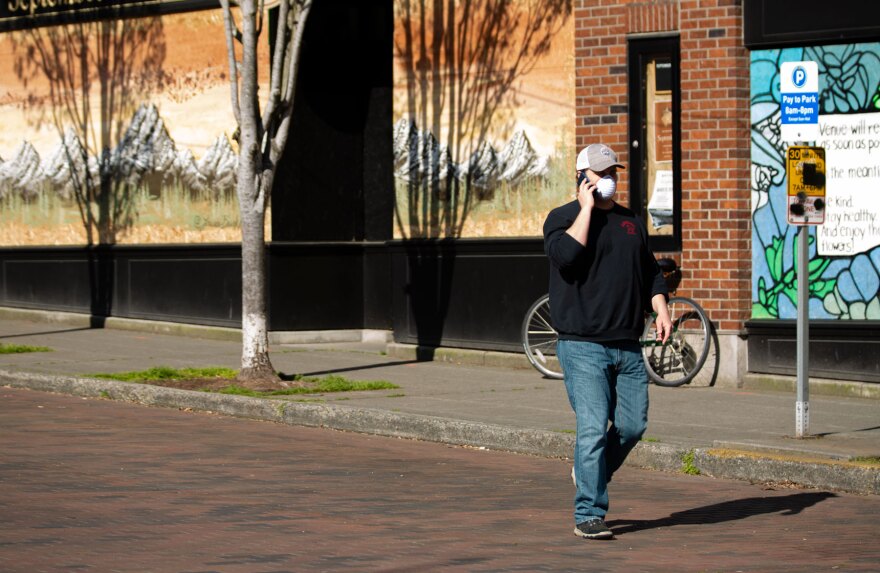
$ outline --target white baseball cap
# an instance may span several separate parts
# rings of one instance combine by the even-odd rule
[[[595,172],[601,172],[613,166],[626,169],[618,160],[616,153],[609,147],[600,143],[596,143],[583,148],[577,156],[576,165],[576,170],[590,169]]]

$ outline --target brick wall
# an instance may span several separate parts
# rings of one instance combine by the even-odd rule
[[[682,253],[670,253],[683,266],[683,279],[678,293],[698,299],[720,331],[740,331],[751,312],[751,254],[749,84],[749,56],[742,44],[742,0],[663,0],[647,1],[607,0],[578,0],[575,7],[576,121],[576,144],[578,148],[599,139],[613,147],[627,165],[629,161],[627,71],[627,37],[657,33],[679,32],[681,65]],[[628,183],[626,175],[621,180],[621,202],[628,203]]]
[[[683,265],[686,270],[687,286],[694,298],[698,299],[721,330],[739,330],[751,311],[751,264],[749,56],[742,44],[742,9],[740,0],[692,0],[680,2],[680,27],[682,118],[682,163]]]
[[[593,142],[600,141],[612,147],[625,165],[629,165],[627,121],[627,13],[624,5],[617,0],[581,0],[576,2],[575,13],[576,127],[575,133],[577,150]],[[627,173],[623,170],[620,181],[620,199],[624,204],[628,203]]]

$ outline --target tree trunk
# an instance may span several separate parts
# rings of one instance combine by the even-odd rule
[[[241,219],[242,241],[242,353],[241,368],[236,380],[243,386],[257,390],[278,389],[282,386],[269,358],[269,352],[266,309],[265,250],[264,224],[265,206],[259,195],[260,189],[258,176],[262,169],[262,157],[259,144],[260,140],[257,87],[257,33],[256,24],[257,10],[254,0],[248,0],[240,4],[242,29],[241,93],[239,113],[240,141],[239,163],[237,175],[237,193]]]
[[[233,18],[231,0],[220,0],[223,9],[229,61],[232,103],[239,131],[239,162],[237,172],[237,192],[241,219],[242,239],[242,352],[241,369],[236,380],[245,387],[262,390],[286,387],[275,372],[269,358],[267,323],[265,260],[265,212],[276,166],[285,144],[289,128],[298,59],[304,23],[312,0],[282,0],[273,50],[276,58],[270,73],[270,100],[264,115],[260,115],[258,91],[258,38],[263,25],[263,1],[241,0],[238,4],[240,17],[238,22]],[[241,62],[236,61],[235,40],[241,44]],[[288,15],[290,10],[294,10],[294,25]]]
[[[242,209],[242,350],[241,369],[237,378],[238,382],[251,389],[277,389],[283,387],[269,359],[269,351],[266,310],[265,248],[263,224],[264,214],[251,209]]]
[[[256,178],[256,164],[259,154],[254,152],[255,146],[242,137],[242,150],[239,161],[247,161],[247,165],[240,165],[237,182],[242,228],[242,350],[241,369],[236,380],[245,387],[257,390],[281,389],[282,384],[270,361],[266,309],[265,238],[264,226],[265,210],[254,206]]]

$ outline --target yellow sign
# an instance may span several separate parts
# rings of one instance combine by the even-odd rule
[[[787,149],[786,172],[788,183],[788,223],[794,225],[816,225],[824,223],[825,215],[826,174],[825,149],[821,147],[793,146]]]

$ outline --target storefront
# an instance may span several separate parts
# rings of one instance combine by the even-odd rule
[[[351,1],[317,4],[308,29],[292,134],[273,194],[269,225],[270,328],[274,331],[390,329],[398,343],[517,351],[522,314],[546,290],[547,268],[540,228],[547,210],[570,199],[576,149],[598,140],[612,146],[626,165],[619,199],[645,218],[656,255],[675,258],[682,270],[678,293],[698,300],[717,330],[717,384],[736,385],[748,374],[794,373],[793,229],[786,224],[783,202],[786,182],[779,136],[778,68],[781,61],[819,61],[822,142],[828,151],[828,219],[810,242],[811,373],[817,377],[879,382],[880,250],[877,189],[880,184],[880,41],[880,8],[860,4],[826,14],[824,3],[747,0],[546,1],[526,0],[500,4],[429,1]],[[123,159],[128,149],[151,150],[127,206],[89,241],[66,173],[85,173],[87,161],[66,167],[57,161],[59,141],[74,149],[76,140],[55,119],[56,97],[34,30],[60,29],[57,22],[39,22],[3,12],[1,119],[9,126],[0,142],[2,305],[234,326],[240,321],[236,210],[224,187],[234,143],[218,8],[188,3],[166,3],[133,21],[136,94],[150,96],[110,109],[120,121],[105,132]],[[136,124],[150,145],[124,137]]]
[[[880,361],[877,357],[880,310],[880,229],[875,218],[880,209],[880,86],[880,9],[848,1],[830,8],[819,2],[798,3],[798,10],[781,11],[777,2],[747,1],[745,39],[750,51],[750,84],[752,189],[752,320],[748,322],[750,367],[754,370],[789,374],[794,373],[793,323],[796,317],[796,301],[792,279],[795,229],[786,223],[785,144],[779,136],[779,72],[782,62],[817,61],[819,76],[819,137],[812,143],[826,150],[827,217],[824,224],[811,228],[809,262],[809,314],[811,322],[811,373],[820,377],[880,382]]]

